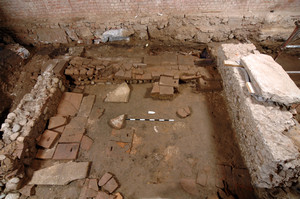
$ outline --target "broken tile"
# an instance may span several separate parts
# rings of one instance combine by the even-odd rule
[[[178,109],[176,113],[177,113],[178,117],[183,118],[184,118],[188,117],[191,113],[191,111],[189,107],[188,106],[183,108]]]
[[[79,109],[83,95],[84,94],[78,93],[67,92],[63,93],[62,97],[57,109],[57,113],[58,115],[67,116],[72,116],[76,115],[76,114]]]
[[[56,146],[55,146],[50,149],[38,149],[36,156],[37,159],[52,159],[53,156],[56,149]]]
[[[119,192],[115,194],[115,196],[116,198],[114,199],[123,199],[123,195],[122,197],[121,192],[120,194]]]
[[[99,191],[96,197],[96,199],[111,199],[111,196],[105,192],[101,191]]]
[[[103,187],[103,189],[109,192],[109,193],[113,193],[119,186],[119,185],[113,176]]]
[[[81,149],[88,151],[92,145],[93,144],[93,140],[87,136],[85,134],[82,138],[80,146]]]
[[[25,185],[25,186],[18,190],[21,194],[28,197],[34,195],[35,193],[35,185]]]
[[[87,121],[87,117],[78,117],[80,116],[72,118],[68,124],[66,125],[65,130],[68,129],[84,129],[86,125]]]
[[[97,179],[89,179],[88,189],[89,188],[90,189],[94,189],[92,190],[98,191],[99,187],[98,189]]]
[[[130,93],[130,89],[127,84],[128,83],[122,83],[114,90],[108,93],[104,101],[107,102],[128,102]]]
[[[109,123],[112,128],[119,129],[123,128],[125,123],[126,116],[127,115],[123,114],[119,116],[110,120]]]
[[[71,144],[58,144],[55,152],[53,158],[55,160],[75,160],[77,157],[78,152],[79,148],[79,144],[77,143],[73,143]]]
[[[62,133],[67,122],[67,118],[62,116],[54,116],[49,119],[48,129],[51,130],[61,133]]]
[[[165,86],[176,87],[176,89],[179,85],[179,80],[177,79],[172,78],[174,77],[162,76],[160,78],[159,85]]]
[[[77,143],[81,142],[82,138],[84,133],[76,133],[78,132],[73,133],[69,132],[71,133],[66,133],[64,132],[61,136],[59,140],[59,143]]]
[[[89,116],[89,119],[98,119],[104,114],[105,110],[104,108],[93,108]]]
[[[69,162],[67,163],[61,163],[53,165],[53,166],[38,170],[34,172],[31,180],[28,184],[45,185],[65,185],[75,180],[86,178],[89,170],[90,164],[89,162]]]
[[[59,135],[58,133],[50,130],[45,130],[37,144],[37,145],[41,146],[45,148],[51,148],[51,147],[58,137]]]
[[[83,98],[82,102],[81,104],[77,115],[83,117],[87,117],[89,116],[95,101],[96,96],[94,95],[89,95],[84,97]]]
[[[113,175],[107,172],[107,173],[104,174],[101,178],[98,183],[99,186],[101,187],[107,183],[113,176]]]

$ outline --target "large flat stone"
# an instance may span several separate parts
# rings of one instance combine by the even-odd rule
[[[88,174],[90,163],[88,162],[66,162],[68,163],[63,163],[54,165],[34,172],[31,180],[28,184],[45,185],[65,185],[75,180],[86,178]]]
[[[275,62],[271,56],[262,54],[251,54],[246,56],[241,59],[241,62],[247,71],[254,86],[259,95],[265,98],[270,100],[288,105],[295,103],[300,103],[300,91],[296,84],[291,80],[289,76],[279,64]]]
[[[123,83],[120,85],[114,90],[108,93],[105,99],[105,102],[128,102],[130,93],[130,89],[126,83]]]

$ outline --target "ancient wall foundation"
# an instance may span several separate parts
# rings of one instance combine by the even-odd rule
[[[241,57],[254,53],[258,53],[253,44],[224,44],[219,48],[218,55],[218,68],[223,80],[224,89],[227,97],[229,110],[233,123],[233,125],[236,130],[240,148],[246,164],[249,170],[253,184],[257,187],[262,188],[287,187],[292,185],[292,183],[297,181],[300,173],[300,156],[299,149],[292,138],[287,135],[292,134],[292,129],[300,124],[294,119],[292,113],[288,111],[286,107],[281,107],[273,103],[259,102],[250,95],[246,87],[246,82],[244,73],[240,67],[227,66],[223,64],[225,60],[229,60],[233,62],[240,63]],[[297,130],[298,137],[300,132]]]

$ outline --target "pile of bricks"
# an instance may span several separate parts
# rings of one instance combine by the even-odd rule
[[[194,65],[194,61],[190,61],[185,64],[180,62],[174,61],[175,62],[170,61],[166,63],[160,63],[162,62],[155,63],[149,62],[146,58],[142,59],[145,61],[138,63],[131,63],[130,60],[114,59],[91,59],[80,57],[74,57],[70,62],[65,71],[65,75],[70,76],[73,80],[76,85],[86,85],[100,83],[117,83],[126,82],[131,84],[156,82],[163,76],[173,77],[175,79],[181,80],[186,82],[195,80],[201,77],[207,80],[214,78],[210,71],[213,70],[211,66],[205,67],[198,67]],[[151,58],[156,60],[156,55]]]
[[[175,90],[177,90],[179,86],[179,80],[178,78],[174,78],[174,76],[166,76],[162,75],[164,76],[160,76],[159,82],[155,82],[153,85],[153,87],[151,93],[151,97],[161,99],[172,99],[174,95]]]

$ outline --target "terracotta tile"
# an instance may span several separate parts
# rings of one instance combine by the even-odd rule
[[[99,186],[102,186],[106,184],[113,176],[113,175],[107,172],[107,173],[104,174],[101,178],[98,183]]]
[[[72,118],[68,124],[66,125],[65,129],[81,129],[85,128],[87,121],[87,117],[78,117],[80,116]]]
[[[81,142],[83,135],[83,133],[76,133],[76,132],[71,134],[69,133],[63,133],[61,136],[59,140],[59,143],[77,143]]]
[[[55,152],[53,158],[55,160],[75,160],[77,157],[78,152],[79,148],[79,144],[77,143],[73,143],[71,144],[58,144]]]
[[[38,149],[36,156],[37,159],[52,159],[53,156],[56,149],[56,146],[55,146],[50,149]]]
[[[109,192],[109,193],[113,193],[119,186],[119,185],[115,179],[114,177],[110,179],[103,187],[103,189]]]
[[[59,105],[57,109],[57,113],[58,115],[67,116],[75,116],[78,111],[82,100],[83,94],[79,93],[77,93],[65,92],[62,97]]]
[[[67,118],[62,116],[53,116],[55,117],[51,117],[49,120],[48,129],[51,130],[51,129],[63,126],[67,124]]]
[[[97,182],[98,184],[97,179],[89,179],[88,189],[89,188],[90,189],[94,189],[92,190],[98,191],[99,190],[98,186]]]
[[[81,141],[81,146],[80,144],[81,149],[88,151],[92,145],[93,144],[93,140],[87,136],[85,135],[84,135]]]
[[[55,142],[59,135],[58,133],[50,130],[45,130],[37,144],[37,145],[41,146],[45,148],[51,148],[52,144]]]

